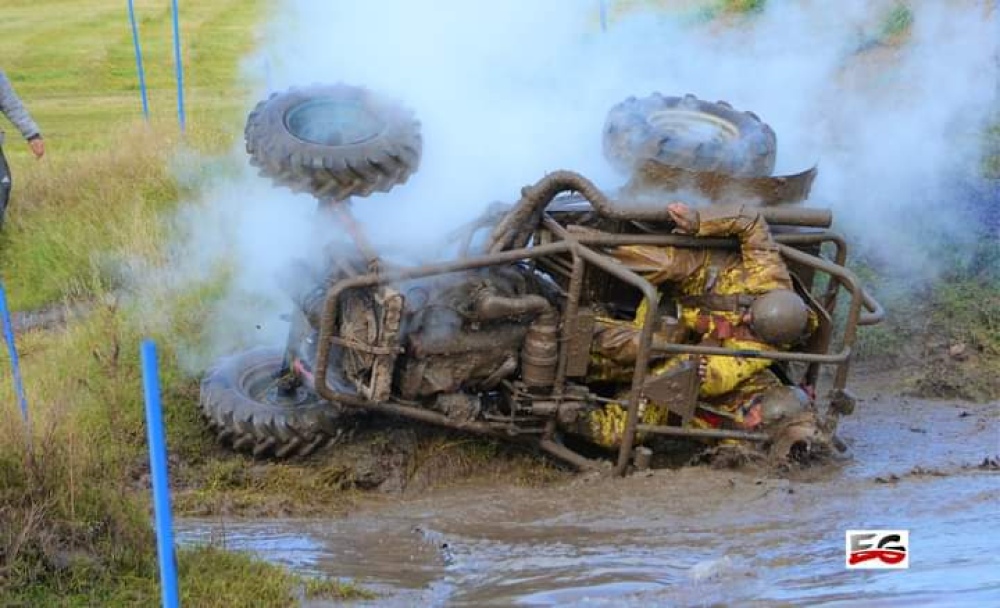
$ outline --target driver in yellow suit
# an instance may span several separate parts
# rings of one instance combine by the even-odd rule
[[[802,341],[817,325],[816,316],[794,291],[792,280],[766,223],[756,209],[747,205],[709,207],[697,210],[677,201],[667,206],[678,232],[704,237],[738,237],[740,251],[643,245],[617,247],[608,253],[655,285],[674,284],[682,307],[681,324],[698,337],[699,344],[744,350],[784,350]],[[772,360],[709,355],[699,361],[699,411],[694,423],[700,426],[733,426],[750,430],[761,423],[760,407],[756,407],[753,398],[781,382],[768,369]],[[632,377],[645,302],[632,321],[599,317],[591,350],[590,380],[625,380]],[[613,402],[586,415],[587,434],[598,443],[610,447],[619,444],[624,430],[626,409]],[[666,424],[668,412],[667,407],[648,402],[641,411],[642,424]],[[689,357],[685,356],[654,361],[651,374],[663,373]]]

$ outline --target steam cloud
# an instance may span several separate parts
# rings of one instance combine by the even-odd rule
[[[599,26],[596,0],[517,0],[470,2],[466,0],[339,2],[283,0],[267,27],[258,53],[247,62],[247,75],[260,85],[257,97],[295,85],[338,82],[367,86],[390,95],[414,109],[423,126],[424,152],[421,169],[405,186],[355,203],[355,211],[377,244],[427,249],[440,242],[442,235],[495,200],[513,201],[523,186],[558,168],[577,170],[610,190],[622,183],[601,155],[601,129],[608,108],[631,95],[691,93],[709,100],[722,99],[760,116],[778,132],[778,174],[797,172],[818,162],[820,170],[809,205],[833,207],[839,227],[875,253],[890,252],[923,274],[936,272],[920,249],[928,231],[961,247],[971,220],[954,210],[948,188],[958,174],[979,163],[982,124],[997,101],[999,15],[989,0],[913,1],[913,29],[904,44],[857,50],[879,33],[880,24],[896,2],[863,0],[767,2],[764,12],[739,25],[731,21],[697,22],[693,10],[631,11],[615,19],[606,33]],[[218,308],[218,334],[204,354],[209,357],[234,350],[233,336],[280,344],[286,326],[276,320],[290,305],[277,287],[290,259],[307,256],[335,234],[335,228],[316,224],[312,200],[273,188],[248,169],[182,217],[190,241],[182,249],[199,252],[188,268],[211,268],[223,259],[234,260],[234,290]]]

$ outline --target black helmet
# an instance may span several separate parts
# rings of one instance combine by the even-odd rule
[[[793,291],[784,289],[775,289],[755,299],[750,308],[751,317],[750,324],[752,330],[762,340],[774,345],[792,345],[804,337],[809,324],[809,310],[802,298]]]

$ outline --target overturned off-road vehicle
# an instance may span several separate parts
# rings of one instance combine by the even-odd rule
[[[251,162],[276,183],[317,196],[320,212],[337,218],[355,246],[317,253],[323,272],[311,288],[296,293],[288,342],[283,349],[256,349],[223,359],[203,378],[201,410],[222,442],[259,457],[305,456],[333,442],[347,419],[363,411],[452,428],[533,446],[579,468],[599,468],[602,455],[614,457],[616,473],[627,472],[640,442],[655,446],[657,437],[679,437],[709,444],[740,444],[780,459],[836,443],[836,419],[854,408],[845,384],[857,326],[878,323],[883,313],[844,264],[846,241],[830,229],[831,212],[802,206],[816,171],[773,177],[776,137],[754,114],[690,96],[631,98],[611,110],[604,128],[604,154],[629,177],[627,184],[610,195],[577,173],[556,170],[524,189],[515,204],[490,206],[479,219],[453,235],[458,255],[427,265],[401,267],[377,256],[350,214],[349,199],[401,185],[417,169],[421,151],[419,125],[411,112],[364,89],[338,85],[291,90],[261,102],[248,118],[245,134]],[[623,263],[614,251],[641,245],[700,251],[740,251],[739,239],[679,235],[665,205],[678,198],[698,205],[739,202],[766,226],[815,325],[806,338],[784,349],[737,349],[693,340],[681,322],[687,302],[676,290]],[[786,389],[759,425],[708,406],[700,398],[699,361],[705,356],[761,361]],[[608,374],[595,370],[595,328],[617,320],[635,327],[627,373]],[[614,433],[601,435],[593,420],[609,408],[620,413]],[[814,398],[823,365],[834,369],[822,399]],[[835,325],[835,308],[845,317]]]

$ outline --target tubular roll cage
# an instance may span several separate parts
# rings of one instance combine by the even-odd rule
[[[572,191],[581,194],[600,215],[609,219],[668,220],[665,210],[648,209],[638,214],[613,208],[613,202],[581,175],[561,170],[524,189],[520,200],[498,223],[491,236],[487,254],[411,268],[372,272],[339,280],[328,288],[321,313],[314,385],[319,395],[329,401],[510,440],[512,429],[481,421],[457,422],[439,413],[398,402],[373,402],[357,394],[340,391],[327,382],[332,345],[336,336],[337,307],[343,293],[351,290],[526,261],[539,261],[561,255],[570,255],[569,281],[562,313],[556,376],[550,401],[560,402],[564,396],[568,355],[566,346],[575,331],[587,264],[637,289],[648,303],[640,329],[639,342],[629,397],[625,428],[614,471],[623,476],[631,458],[637,431],[676,436],[761,440],[767,437],[760,433],[638,425],[643,383],[651,353],[725,356],[802,362],[808,364],[806,376],[815,382],[820,366],[833,365],[836,369],[830,399],[844,393],[857,326],[878,324],[884,317],[884,309],[862,287],[855,274],[843,266],[847,255],[845,238],[831,230],[773,235],[783,256],[792,263],[827,274],[830,280],[820,302],[826,312],[831,312],[841,287],[851,295],[839,353],[829,353],[833,333],[827,330],[816,347],[820,353],[744,350],[671,343],[653,344],[652,337],[658,315],[658,288],[595,247],[646,245],[707,248],[738,248],[737,240],[729,238],[703,238],[670,234],[617,234],[613,233],[571,234],[543,210],[558,194]],[[829,227],[830,212],[822,209],[765,207],[759,211],[769,223]],[[553,415],[537,445],[549,454],[583,468],[594,468],[594,463],[555,441],[555,420]],[[794,247],[822,247],[826,242],[835,245],[834,263]],[[530,245],[531,236],[537,234],[539,224],[551,234],[552,242]]]

